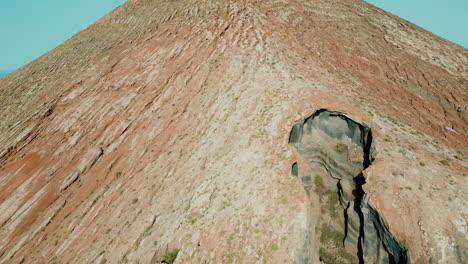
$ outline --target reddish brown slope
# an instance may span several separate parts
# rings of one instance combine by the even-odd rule
[[[356,95],[362,97],[372,105],[379,105],[383,111],[398,117],[398,119],[453,146],[459,146],[466,142],[467,77],[467,51],[461,47],[433,35],[405,21],[359,1],[346,1],[327,5],[320,1],[313,1],[306,3],[291,1],[279,7],[274,5],[269,9],[272,19],[284,25],[284,30],[289,30],[301,44],[311,50],[326,67],[343,77]],[[292,14],[282,20],[281,13]]]

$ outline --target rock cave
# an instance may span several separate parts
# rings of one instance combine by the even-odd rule
[[[315,230],[306,230],[304,237],[304,241],[298,262],[304,264],[317,262],[317,252],[321,262],[328,263],[365,263],[398,264],[409,263],[406,248],[402,246],[390,232],[386,224],[377,211],[368,204],[368,198],[362,187],[367,182],[362,172],[371,165],[374,160],[375,151],[373,146],[371,128],[366,124],[355,120],[344,113],[321,109],[311,116],[295,124],[290,133],[289,143],[295,147],[302,161],[295,162],[292,166],[292,174],[299,177],[310,201],[310,207],[316,210],[318,203],[320,210],[319,215],[310,208],[309,225],[315,224]]]

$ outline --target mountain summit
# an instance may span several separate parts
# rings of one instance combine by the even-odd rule
[[[468,50],[359,0],[183,1],[130,0],[96,23],[37,60],[0,80],[0,263],[383,263],[467,263],[468,246],[467,231],[467,118]]]

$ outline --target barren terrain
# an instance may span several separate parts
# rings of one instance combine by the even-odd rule
[[[96,23],[40,58],[0,80],[0,263],[159,263],[167,253],[179,250],[175,263],[317,263],[342,251],[344,263],[372,263],[376,253],[389,254],[381,235],[375,235],[376,246],[363,253],[365,239],[358,226],[380,221],[386,237],[392,237],[410,263],[466,263],[468,251],[467,208],[467,126],[468,50],[359,0],[181,1],[130,0]],[[290,141],[293,127],[324,110],[339,114],[350,126],[330,121],[331,128],[310,123],[311,135],[304,134],[304,152]],[[372,131],[372,145],[349,135],[368,135]],[[347,187],[335,189],[340,179],[347,179]],[[358,225],[355,233],[349,232],[346,223]],[[324,235],[327,231],[339,238],[337,243]],[[353,185],[351,180],[358,176],[363,182]],[[377,263],[389,263],[389,258],[381,257]],[[345,207],[357,203],[356,211]],[[348,132],[360,126],[359,134]],[[346,212],[357,215],[348,219]]]

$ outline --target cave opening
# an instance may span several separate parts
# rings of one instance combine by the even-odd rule
[[[319,244],[318,249],[319,260],[328,263],[408,263],[407,249],[401,246],[390,232],[387,226],[376,210],[367,203],[367,197],[362,187],[367,182],[362,172],[371,165],[374,160],[373,138],[371,128],[365,123],[359,122],[343,113],[323,109],[318,111],[311,116],[295,124],[291,130],[288,142],[293,145],[306,163],[301,165],[295,162],[292,167],[292,174],[300,177],[312,207],[317,201],[320,205],[320,215],[311,214],[308,220],[315,223],[316,229],[304,238],[311,240],[303,243],[308,248],[303,248],[299,263],[305,264],[314,259],[314,245]]]

